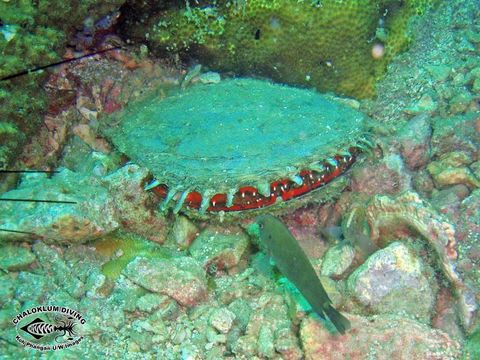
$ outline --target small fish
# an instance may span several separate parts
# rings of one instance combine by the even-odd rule
[[[281,273],[293,283],[310,304],[315,312],[323,319],[325,314],[333,324],[339,333],[344,334],[350,327],[350,321],[332,307],[332,303],[321,283],[316,273],[304,251],[285,225],[279,220],[271,215],[261,215],[256,218],[256,222],[259,226],[261,240],[274,260]]]

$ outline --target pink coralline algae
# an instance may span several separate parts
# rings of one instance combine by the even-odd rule
[[[369,202],[365,211],[365,219],[369,226],[371,239],[375,242],[398,238],[405,234],[411,233],[412,230],[423,237],[434,251],[439,260],[443,274],[450,282],[457,297],[460,315],[463,324],[466,329],[470,327],[474,313],[477,308],[474,296],[456,270],[457,246],[454,226],[443,216],[437,212],[425,201],[421,199],[417,193],[407,191],[395,197],[376,195]]]

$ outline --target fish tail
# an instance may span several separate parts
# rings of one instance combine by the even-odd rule
[[[347,330],[351,327],[350,325],[350,321],[344,316],[334,308],[330,305],[329,305],[325,308],[325,312],[328,317],[335,327],[339,333],[344,334],[346,330]]]

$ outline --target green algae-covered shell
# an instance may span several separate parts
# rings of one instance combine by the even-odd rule
[[[358,111],[328,99],[314,91],[290,87],[252,79],[231,79],[215,84],[199,84],[178,92],[164,99],[153,97],[128,106],[123,112],[113,115],[104,122],[104,132],[118,148],[135,162],[149,169],[159,182],[178,192],[195,191],[210,196],[220,193],[231,193],[243,186],[255,186],[261,193],[273,181],[283,178],[292,178],[303,169],[318,169],[318,161],[323,161],[356,143],[364,133],[366,116]]]

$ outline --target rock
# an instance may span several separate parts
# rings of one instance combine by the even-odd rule
[[[136,305],[137,309],[141,311],[148,312],[150,313],[159,308],[162,304],[168,297],[154,293],[148,293],[143,296],[139,298],[138,299]]]
[[[0,269],[4,271],[17,271],[25,269],[36,260],[35,255],[28,248],[7,244],[0,247]]]
[[[370,195],[379,194],[396,194],[410,188],[410,179],[405,170],[402,159],[399,155],[391,154],[373,164],[366,165],[361,167],[357,167],[353,169],[352,174],[351,185],[352,191],[366,193]]]
[[[477,161],[471,164],[470,163],[470,168],[474,174],[476,178],[480,179],[480,161]],[[480,119],[479,121],[479,126],[480,124]],[[479,129],[479,134],[480,132],[480,127]]]
[[[480,77],[479,77],[475,79],[472,85],[472,91],[477,94],[480,94]]]
[[[451,168],[443,169],[434,165],[430,165],[428,169],[438,188],[444,188],[442,187],[458,184],[464,184],[472,188],[476,187],[480,187],[480,182],[474,175],[469,168],[465,167],[457,168]]]
[[[123,270],[123,274],[135,283],[151,291],[170,296],[180,304],[187,307],[192,307],[205,300],[207,295],[207,284],[204,271],[195,259],[187,257],[183,257],[168,259],[137,257]]]
[[[457,269],[464,276],[466,285],[472,290],[472,294],[480,294],[480,278],[478,270],[480,267],[480,188],[471,193],[468,197],[464,199],[460,205],[459,214],[459,218],[457,226],[458,233],[458,237],[461,242],[461,246],[459,246],[459,260]],[[478,324],[479,315],[477,311],[472,320]],[[476,298],[472,298],[473,302]]]
[[[439,160],[431,162],[426,168],[432,177],[437,187],[440,188],[451,185],[462,184],[469,186],[471,188],[480,187],[480,181],[466,165],[472,163],[471,157],[465,152],[455,151],[443,155]]]
[[[113,171],[121,167],[122,162],[121,155],[117,152],[112,152],[109,154],[105,154],[101,152],[94,151],[81,140],[77,137],[72,137],[66,144],[63,149],[62,156],[59,163],[59,166],[67,168],[78,173],[88,173],[93,174],[99,177],[104,176]]]
[[[448,79],[449,76],[451,71],[451,67],[447,65],[441,64],[437,65],[427,65],[426,68],[429,73],[435,81],[439,82],[443,82]]]
[[[304,355],[299,345],[298,340],[294,333],[288,329],[283,328],[276,331],[274,343],[276,351],[281,354],[282,358],[286,360],[300,360],[304,358]]]
[[[13,273],[0,276],[0,308],[4,307],[8,304],[12,302],[15,293],[16,287],[15,281],[17,276]],[[0,329],[4,328],[0,324]]]
[[[78,124],[73,129],[73,133],[77,136],[94,150],[107,154],[111,152],[111,148],[109,144],[106,140],[98,137],[88,124]],[[85,110],[89,113],[83,116],[91,116],[96,118],[96,112]]]
[[[429,121],[428,115],[423,114],[412,118],[399,135],[399,138],[401,153],[408,168],[412,170],[417,169],[426,165],[430,158],[430,140],[432,132]]]
[[[324,255],[321,267],[321,275],[327,277],[340,277],[350,266],[355,256],[355,253],[353,248],[350,244],[346,243],[340,243],[329,248],[325,255]]]
[[[470,105],[473,99],[472,95],[468,92],[468,91],[464,90],[458,93],[450,100],[449,107],[449,113],[454,115],[455,114],[463,113],[466,112]]]
[[[434,251],[439,267],[456,293],[459,316],[463,326],[468,329],[472,326],[472,320],[477,308],[476,300],[471,291],[465,284],[461,275],[457,270],[454,262],[458,257],[458,246],[453,225],[416,194],[412,192],[406,192],[393,199],[386,196],[374,196],[367,206],[366,212],[366,221],[369,227],[372,240],[376,242],[393,238],[398,238],[400,234],[404,238],[406,234],[420,235]]]
[[[480,348],[478,345],[480,342],[480,328],[477,328],[476,331],[471,334],[468,338],[465,345],[465,358],[468,359],[475,359],[480,358]]]
[[[208,84],[215,84],[220,82],[221,81],[221,77],[219,73],[215,72],[207,72],[199,75],[199,79],[201,83]]]
[[[32,238],[42,239],[47,243],[81,243],[98,238],[118,228],[119,224],[115,215],[115,205],[109,193],[100,184],[97,178],[75,173],[62,168],[59,173],[49,178],[42,174],[30,174],[24,177],[18,188],[0,195],[5,198],[24,199],[40,199],[60,201],[71,201],[76,203],[59,204],[53,203],[10,202],[6,201],[0,202],[0,211],[2,215],[0,222],[0,228],[24,231],[36,234]],[[31,240],[32,236],[27,234],[9,233],[2,233],[2,238],[20,241]]]
[[[235,356],[239,358],[255,359],[258,350],[257,341],[256,337],[252,335],[244,335],[239,337],[237,341],[232,345],[232,351]]]
[[[103,179],[106,186],[113,201],[113,209],[117,218],[125,230],[135,233],[153,241],[160,243],[164,242],[168,233],[169,228],[166,218],[151,210],[155,205],[153,204],[152,195],[144,190],[144,186],[150,175],[146,169],[134,164],[128,164]]]
[[[435,294],[431,287],[427,278],[423,275],[425,271],[424,266],[417,257],[413,255],[405,245],[398,242],[394,242],[386,248],[378,251],[369,257],[367,261],[348,277],[348,287],[357,301],[367,308],[376,313],[405,313],[428,322],[434,305]]]
[[[85,284],[75,276],[72,269],[68,267],[57,250],[41,242],[38,242],[33,245],[33,250],[43,270],[60,288],[64,290],[70,295],[75,298],[79,298],[83,296],[85,292]]]
[[[447,153],[458,151],[467,153],[473,159],[480,149],[480,137],[476,127],[478,117],[478,113],[471,112],[463,115],[451,116],[446,118],[436,117],[431,120],[433,131],[431,143],[432,147],[432,154],[438,158]]]
[[[432,196],[431,202],[434,207],[442,214],[448,215],[449,218],[457,222],[459,218],[459,210],[461,202],[470,194],[468,187],[464,185],[455,185],[448,188],[435,192]]]
[[[193,222],[192,222],[186,217],[180,215],[175,218],[175,221],[167,239],[167,242],[183,250],[187,249],[193,241],[199,234],[198,229]]]
[[[199,261],[202,265],[209,273],[213,274],[224,271],[231,274],[238,272],[241,262],[244,258],[249,246],[249,240],[247,235],[240,229],[235,229],[229,233],[216,231],[214,228],[207,228],[196,238],[190,247],[189,251],[193,258]]]
[[[407,114],[412,115],[419,115],[425,113],[432,113],[436,111],[438,107],[438,103],[434,100],[430,94],[427,93],[422,95],[420,99],[416,101],[406,108],[404,110]]]
[[[270,358],[274,357],[275,353],[274,340],[274,335],[273,331],[270,327],[266,326],[262,326],[259,331],[258,340],[258,355],[263,358]]]
[[[441,331],[432,329],[428,326],[411,319],[388,315],[377,315],[368,319],[353,315],[349,315],[352,329],[344,335],[331,334],[322,323],[312,316],[305,318],[301,325],[300,334],[306,360],[324,359],[329,360],[345,359],[358,360],[373,358],[378,360],[399,359],[459,359],[461,354],[460,344]]]
[[[434,189],[434,184],[432,179],[427,170],[423,169],[417,171],[413,174],[412,181],[412,185],[415,190],[421,195],[429,199]]]
[[[232,327],[234,321],[236,317],[233,312],[225,308],[221,308],[213,311],[210,317],[209,321],[212,326],[221,333],[226,334],[229,332]]]
[[[51,289],[52,285],[52,281],[46,276],[32,273],[24,271],[21,271],[16,279],[16,285],[15,296],[16,300],[22,302],[29,302],[42,303],[46,297],[46,293]],[[32,291],[33,288],[36,291]]]
[[[462,328],[459,323],[458,315],[455,310],[455,300],[451,293],[449,289],[445,288],[441,288],[437,296],[436,306],[432,320],[432,327],[439,329],[443,331],[448,334],[451,338],[459,341],[464,339]]]
[[[297,209],[282,216],[282,220],[305,252],[309,258],[321,258],[327,249],[326,241],[322,241],[325,237],[320,230],[326,228],[324,219],[320,213],[322,212],[322,207],[318,208],[317,206],[307,207]],[[254,244],[262,248],[263,244]],[[332,204],[328,204],[324,207],[331,207]],[[331,219],[331,214],[326,215]],[[324,212],[330,212],[330,208]]]
[[[460,239],[468,243],[475,244],[476,242],[480,243],[480,188],[472,192],[468,197],[463,200],[460,206],[460,211],[458,228],[459,234]],[[480,245],[478,248],[480,249]]]
[[[242,331],[245,331],[251,315],[252,309],[250,305],[246,300],[240,298],[235,300],[228,305],[228,309],[235,315],[236,322]]]

